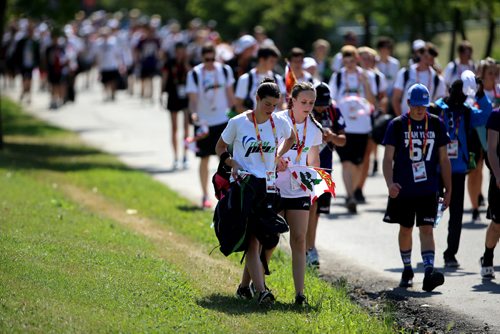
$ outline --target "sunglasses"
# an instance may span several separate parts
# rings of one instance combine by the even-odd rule
[[[215,58],[204,58],[203,61],[206,62],[214,62],[215,60]]]

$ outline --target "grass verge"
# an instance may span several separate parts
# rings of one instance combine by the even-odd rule
[[[334,287],[319,279],[315,272],[307,272],[306,290],[310,303],[310,307],[298,308],[292,305],[294,296],[290,258],[278,251],[271,264],[272,274],[267,281],[279,300],[272,308],[260,308],[255,301],[239,301],[233,296],[241,273],[238,254],[227,259],[217,252],[209,257],[208,252],[218,243],[210,226],[212,214],[194,209],[190,203],[147,175],[127,168],[113,157],[83,145],[74,134],[50,126],[24,114],[17,104],[5,99],[2,105],[6,130],[6,148],[0,155],[0,332],[246,332],[259,333],[280,332],[393,333],[393,322],[389,313],[382,319],[371,317],[367,312],[351,302],[344,287]]]

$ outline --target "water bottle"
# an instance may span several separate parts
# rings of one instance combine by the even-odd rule
[[[435,220],[434,225],[433,227],[436,228],[442,218],[443,214],[446,209],[446,207],[444,203],[444,198],[440,197],[439,196],[437,211]]]

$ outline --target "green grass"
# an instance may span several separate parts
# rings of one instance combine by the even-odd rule
[[[147,175],[125,167],[113,157],[81,144],[75,135],[43,123],[24,114],[16,104],[4,98],[2,105],[6,130],[6,148],[0,155],[0,332],[183,332],[308,333],[390,333],[394,331],[391,314],[385,314],[383,319],[374,318],[350,301],[345,286],[333,286],[319,279],[316,272],[307,272],[306,291],[311,307],[297,308],[292,303],[294,296],[290,258],[282,252],[277,252],[271,263],[272,274],[267,281],[277,296],[277,303],[269,309],[259,307],[255,301],[240,301],[233,296],[242,268],[238,263],[241,253],[226,259],[217,250],[210,258],[207,253],[218,243],[210,226],[212,213],[195,210],[193,205]],[[124,214],[127,208],[138,210],[137,216]]]

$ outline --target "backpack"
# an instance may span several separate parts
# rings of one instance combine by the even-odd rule
[[[198,75],[197,73],[193,68],[192,73],[194,82],[198,87]],[[224,64],[222,67],[224,75],[225,80],[227,81],[228,77],[228,71]]]
[[[439,84],[439,75],[436,73],[434,73],[433,84],[433,90],[431,96],[431,100],[434,100],[435,98],[435,94],[437,90],[437,88]],[[406,85],[409,79],[409,69],[407,68],[404,69],[403,78],[403,87],[406,87]]]
[[[336,85],[337,91],[339,91],[341,84],[342,80],[342,76],[341,72],[338,72],[336,78]],[[375,72],[374,71],[375,75],[375,79],[377,92],[377,96],[380,92],[380,87],[379,89],[380,83],[380,75]]]
[[[253,75],[251,71],[249,71],[248,73],[247,71],[248,77],[248,83],[247,94],[243,102],[243,106],[248,109],[252,109],[254,108],[254,104],[253,100],[251,96],[251,92],[253,85]],[[273,78],[275,81],[277,85],[278,83],[278,79],[275,73],[273,73]]]

